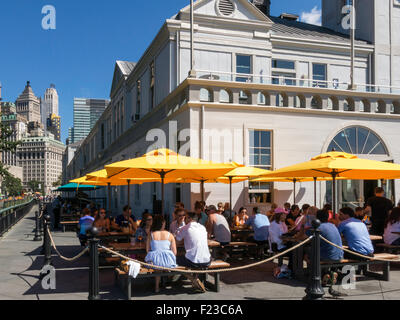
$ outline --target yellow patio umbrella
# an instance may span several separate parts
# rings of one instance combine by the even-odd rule
[[[400,165],[396,164],[358,158],[357,156],[346,153],[333,151],[334,152],[325,153],[311,159],[310,161],[283,168],[262,176],[271,178],[292,176],[293,177],[305,177],[332,178],[333,184],[333,210],[336,211],[336,182],[337,178],[345,178],[349,180],[368,180],[391,179],[395,179],[400,178]]]
[[[230,209],[232,212],[232,184],[242,182],[254,177],[258,177],[264,174],[271,172],[272,171],[262,169],[255,167],[250,167],[242,166],[234,162],[231,163],[237,167],[227,173],[223,176],[216,178],[204,180],[188,179],[180,179],[181,183],[201,183],[201,191],[202,201],[204,201],[204,183],[222,183],[230,185]]]
[[[141,157],[129,160],[119,162],[105,166],[107,173],[107,178],[126,178],[135,179],[139,178],[154,179],[152,178],[161,179],[162,189],[162,213],[164,216],[164,187],[165,183],[176,181],[182,178],[191,179],[195,179],[199,181],[219,178],[240,165],[232,163],[216,163],[206,160],[183,156],[169,149],[159,149],[150,152]]]
[[[111,214],[111,186],[128,186],[127,194],[128,196],[128,205],[130,205],[130,185],[133,184],[140,185],[144,183],[151,182],[159,182],[161,179],[124,179],[114,178],[108,179],[106,170],[105,169],[90,173],[83,177],[70,181],[71,183],[75,183],[85,185],[108,186],[108,197],[109,201],[108,202],[109,211]]]

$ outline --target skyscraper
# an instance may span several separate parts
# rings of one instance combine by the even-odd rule
[[[28,122],[41,122],[40,103],[40,98],[36,97],[32,89],[29,81],[27,81],[27,84],[24,90],[21,94],[16,101],[16,108],[17,114],[21,115],[26,118]]]
[[[59,99],[57,91],[54,84],[50,84],[50,88],[46,89],[43,99],[41,101],[41,121],[44,125],[46,130],[47,128],[48,119],[50,119],[52,115],[59,116]]]
[[[85,139],[90,132],[109,104],[109,100],[98,99],[74,98],[74,124],[73,128],[70,128],[69,132],[71,136],[68,143],[74,143]]]

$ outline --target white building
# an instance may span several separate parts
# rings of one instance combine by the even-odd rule
[[[62,173],[62,159],[65,148],[65,145],[54,139],[54,136],[50,133],[42,134],[38,133],[33,135],[28,135],[23,138],[17,149],[17,156],[18,166],[23,167],[23,178],[22,180],[24,188],[29,189],[28,182],[33,181],[38,181],[42,186],[47,195],[51,193],[54,188],[53,185],[58,180]]]
[[[47,130],[47,119],[51,118],[51,115],[59,116],[59,96],[54,84],[50,84],[50,88],[46,89],[43,99],[41,101],[41,121],[44,125],[46,130]]]
[[[333,148],[357,154],[361,157],[400,163],[400,87],[400,73],[396,72],[400,63],[398,27],[400,12],[398,1],[386,0],[376,0],[357,1],[369,3],[359,7],[355,49],[355,90],[349,90],[351,64],[349,35],[337,28],[343,17],[340,8],[345,2],[341,0],[322,1],[323,27],[293,21],[293,15],[269,16],[269,0],[257,1],[264,13],[246,0],[199,0],[195,2],[194,55],[196,76],[189,79],[190,61],[190,7],[186,7],[165,23],[137,64],[119,61],[116,65],[111,90],[111,103],[76,153],[68,168],[67,175],[74,178],[102,168],[107,164],[144,154],[151,147],[168,147],[190,155],[218,161],[235,161],[247,165],[270,169],[276,169],[309,159]],[[258,206],[267,210],[273,201],[281,205],[286,201],[293,202],[293,187],[287,183],[259,184],[244,182],[233,186],[234,208]],[[339,204],[357,206],[372,194],[374,185],[384,184],[389,197],[395,198],[400,184],[389,181],[343,181],[338,186]],[[196,184],[174,185],[166,187],[166,208],[172,210],[175,201],[184,201],[186,208],[193,208],[194,202],[200,199],[200,187]],[[161,198],[160,184],[149,184],[132,188],[131,201],[135,211],[140,214],[144,209],[153,209],[153,200]],[[228,201],[229,187],[225,185],[209,184],[206,188],[206,203],[211,204]],[[301,183],[297,189],[296,203],[313,203],[313,184]],[[116,213],[127,203],[126,188],[113,188],[113,208]],[[318,186],[318,207],[331,200],[330,183],[320,182]],[[162,130],[154,132],[158,137],[147,135],[155,127]],[[163,141],[161,132],[165,132],[167,140]],[[390,22],[380,23],[384,19]]]

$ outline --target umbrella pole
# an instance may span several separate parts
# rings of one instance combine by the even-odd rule
[[[204,202],[205,196],[204,184],[204,180],[202,180],[200,185],[201,193],[201,201]]]
[[[127,184],[128,182],[127,186],[128,188],[127,192],[128,192],[127,196],[128,206],[130,206],[130,180],[127,180]]]
[[[109,215],[111,215],[111,183],[108,183],[108,203]]]
[[[293,194],[294,192],[293,197],[293,204],[296,204],[296,184],[297,180],[295,178],[293,181],[293,189],[294,187]]]
[[[233,177],[231,176],[229,177],[230,189],[230,221],[232,221],[232,183]]]
[[[333,197],[332,201],[333,205],[333,215],[335,219],[336,217],[336,180],[337,174],[338,173],[334,172],[332,174],[333,181],[332,179],[333,186],[332,184],[333,192]]]
[[[163,170],[160,174],[161,178],[161,184],[162,182],[161,189],[161,195],[162,199],[161,208],[161,213],[166,219],[166,223],[168,229],[169,227],[169,215],[167,218],[165,215],[164,207],[164,203],[165,189],[164,191],[165,183],[165,173]]]
[[[316,191],[317,187],[317,177],[314,177],[314,206],[317,207],[317,189]]]

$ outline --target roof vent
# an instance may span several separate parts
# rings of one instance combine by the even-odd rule
[[[294,14],[284,13],[282,13],[279,18],[284,20],[293,21],[297,21],[299,18],[299,16]]]
[[[221,15],[227,16],[231,16],[234,13],[235,9],[235,5],[229,0],[219,0],[218,3],[218,9]]]

